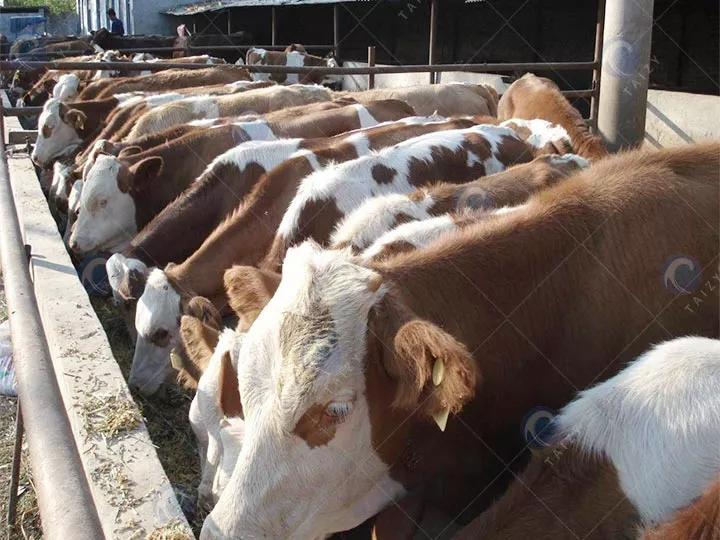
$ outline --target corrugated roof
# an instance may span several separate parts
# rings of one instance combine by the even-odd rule
[[[207,0],[199,2],[175,6],[162,12],[166,14],[180,16],[185,15],[189,15],[211,11],[216,11],[229,8],[242,7],[269,6],[290,6],[314,4],[334,4],[339,3],[363,1],[364,0]]]

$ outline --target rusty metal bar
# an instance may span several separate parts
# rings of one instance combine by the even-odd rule
[[[18,395],[22,403],[23,418],[43,528],[43,537],[52,540],[64,540],[69,538],[100,539],[104,536],[56,378],[29,271],[27,258],[10,181],[4,138],[4,125],[0,130],[0,249],[13,347]]]
[[[432,66],[435,62],[436,36],[437,32],[437,13],[438,5],[437,0],[432,0],[431,4],[430,19],[429,46],[428,64]],[[431,71],[429,75],[429,80],[430,84],[435,84],[436,80],[436,72]]]
[[[375,67],[376,57],[376,46],[368,46],[368,67],[372,68]],[[368,72],[368,90],[375,88],[375,76],[372,72]]]
[[[8,532],[15,528],[16,521],[16,516],[17,504],[19,496],[18,492],[22,452],[23,430],[22,412],[21,411],[20,400],[18,397],[16,408],[16,415],[15,436],[11,469],[10,487],[6,520],[6,524]]]
[[[590,109],[590,121],[592,132],[597,135],[598,129],[599,90],[600,90],[603,42],[604,38],[604,30],[605,10],[606,0],[598,0],[598,11],[596,27],[596,32],[594,56],[594,61],[596,66],[593,70],[592,88],[595,92],[591,98]]]
[[[334,75],[392,74],[397,73],[423,73],[431,70],[435,72],[512,72],[516,70],[558,71],[567,70],[593,70],[596,66],[596,62],[582,62],[511,63],[450,64],[422,65],[359,67],[340,67],[336,68],[303,66],[241,66],[252,73],[287,74],[301,74],[312,73]],[[30,61],[26,62],[0,61],[0,71],[14,71],[20,69],[48,68],[60,71],[83,70],[100,70],[137,71],[141,70],[156,71],[167,69],[205,69],[210,67],[206,64],[185,64],[134,62],[60,62],[56,61],[40,62]],[[220,68],[224,66],[214,66]]]

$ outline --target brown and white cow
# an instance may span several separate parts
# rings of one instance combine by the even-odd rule
[[[396,99],[407,102],[420,115],[439,114],[443,116],[464,115],[480,115],[497,116],[498,98],[496,91],[490,86],[479,84],[457,83],[445,83],[433,85],[422,85],[393,88],[382,88],[358,92],[344,92],[340,93],[351,95],[361,103],[371,100],[382,99]]]
[[[640,540],[715,540],[720,534],[720,476],[719,476],[702,495],[685,508],[679,511],[667,522],[657,527],[646,530]]]
[[[348,250],[324,250],[310,240],[288,251],[279,288],[246,334],[237,363],[245,432],[235,470],[202,530],[201,538],[316,538],[357,525],[410,490],[423,492],[430,505],[465,520],[495,496],[494,483],[525,447],[520,428],[524,414],[540,405],[555,409],[567,403],[577,391],[610,376],[656,341],[689,334],[718,336],[717,286],[691,313],[677,291],[694,283],[675,261],[678,254],[691,254],[698,283],[708,283],[718,268],[720,143],[660,151],[629,153],[601,161],[559,185],[537,194],[529,208],[480,223],[438,241],[423,251],[411,251],[369,267],[358,264]],[[608,423],[587,423],[590,413],[582,410],[577,427],[603,445],[656,432],[640,428],[617,438],[598,437],[597,428],[612,426],[617,412],[606,402]],[[649,454],[628,465],[631,474],[650,479],[646,465],[673,455],[671,439],[664,444],[641,446]],[[663,378],[659,390],[639,393],[660,398],[674,386],[675,377]],[[717,444],[701,447],[702,457],[718,462]],[[676,415],[664,415],[666,432],[682,428]],[[667,497],[671,486],[649,490],[648,498]],[[700,400],[692,389],[692,400],[702,408],[712,397]],[[248,284],[258,271],[247,266]],[[715,386],[704,386],[711,396]]]
[[[372,126],[378,123],[399,119],[412,114],[412,110],[404,104],[390,100],[374,102],[366,107],[354,104],[291,118],[285,122],[271,121],[263,125],[279,137],[305,136],[312,137],[307,139],[287,139],[259,147],[244,145],[236,147],[217,157],[188,189],[157,216],[134,238],[124,251],[108,259],[108,270],[113,290],[126,300],[139,298],[128,294],[130,288],[126,282],[129,268],[162,267],[171,262],[180,262],[192,254],[215,228],[235,209],[261,176],[301,149],[318,148],[338,141],[329,136]],[[139,260],[143,265],[132,263],[129,259]],[[327,104],[344,104],[343,100]]]
[[[289,47],[284,51],[269,51],[259,48],[251,48],[246,52],[245,65],[270,66],[309,67],[336,67],[329,58],[324,58],[308,54],[296,48],[290,49]],[[253,73],[253,80],[269,80],[284,84],[319,84],[323,82],[325,75],[311,72],[310,73],[298,74],[294,73],[284,74]]]
[[[561,155],[543,155],[528,163],[513,166],[504,171],[486,176],[475,181],[460,185],[441,183],[406,194],[396,193],[369,199],[340,222],[332,234],[330,245],[335,248],[351,247],[355,253],[365,250],[383,234],[403,223],[428,219],[447,213],[515,206],[524,202],[534,193],[560,182],[578,170],[590,166],[586,159],[571,154]]]
[[[167,91],[193,87],[220,84],[228,84],[236,81],[252,79],[244,68],[230,65],[226,66],[221,65],[203,69],[172,69],[146,75],[115,80],[109,83],[102,81],[97,81],[87,86],[80,95],[78,99],[102,99],[118,94],[136,91]]]
[[[538,77],[531,73],[527,73],[511,85],[502,96],[498,105],[497,114],[501,120],[520,119],[532,120],[537,119],[543,119],[563,127],[570,136],[575,153],[592,161],[599,159],[607,155],[607,150],[599,137],[592,135],[580,112],[571,105],[554,82],[546,78]]]
[[[406,119],[339,137],[335,144],[311,150],[301,150],[263,176],[236,211],[215,229],[197,250],[181,264],[166,266],[164,270],[156,269],[150,272],[138,303],[135,321],[138,337],[129,383],[147,394],[152,394],[173,372],[168,360],[169,353],[177,340],[177,322],[183,311],[183,307],[192,297],[201,296],[208,298],[221,310],[226,309],[227,301],[223,287],[223,273],[234,264],[258,264],[272,243],[275,232],[295,194],[303,177],[331,163],[346,161],[407,139],[427,133],[474,125],[473,119],[435,120],[421,117]],[[136,275],[142,270],[135,265]]]
[[[165,129],[173,125],[186,123],[195,120],[234,116],[249,113],[265,113],[281,109],[331,100],[331,95],[327,90],[319,86],[310,85],[274,86],[226,96],[201,96],[188,98],[159,107],[141,116],[128,134],[128,138],[133,138]]]
[[[93,199],[99,197],[108,204],[93,214],[82,212],[76,227],[73,248],[85,253],[102,247],[111,251],[122,251],[134,236],[174,199],[188,187],[210,166],[209,176],[220,173],[230,165],[222,176],[234,174],[241,163],[249,166],[257,161],[269,160],[272,165],[278,164],[277,158],[282,159],[298,149],[299,141],[284,141],[279,144],[288,151],[284,154],[267,151],[263,145],[246,145],[247,152],[239,151],[219,159],[216,168],[212,160],[226,151],[248,141],[271,141],[281,136],[333,134],[351,129],[373,126],[381,120],[406,116],[412,110],[398,102],[382,102],[366,107],[357,104],[343,107],[345,101],[323,103],[321,114],[299,117],[291,116],[287,122],[268,122],[264,120],[229,124],[189,134],[168,144],[135,155],[125,160],[113,157],[96,160],[88,175],[88,181],[93,177],[93,192],[97,191],[97,197],[90,195],[85,200],[91,209]],[[231,209],[239,203],[262,172],[252,166],[247,175],[230,179],[230,183],[219,186],[225,198],[232,185],[236,186],[229,204]],[[141,167],[140,162],[154,158],[165,171],[148,179],[150,183],[145,188],[123,192],[122,181],[133,187],[136,183],[134,167]],[[106,172],[93,174],[93,169],[105,166]],[[185,230],[187,223],[180,220],[178,232]],[[211,212],[213,208],[197,208],[198,213]],[[202,229],[190,234],[204,236]],[[206,184],[197,186],[205,193]],[[185,198],[180,202],[184,206],[190,199]],[[83,202],[81,210],[87,209]]]
[[[310,237],[323,245],[328,244],[332,233],[339,221],[368,199],[393,193],[408,193],[435,182],[444,181],[461,184],[486,175],[501,172],[508,166],[531,161],[535,156],[535,148],[525,143],[512,129],[485,124],[464,129],[426,134],[353,161],[328,167],[305,178],[278,228],[275,240],[261,267],[278,272],[288,248]]]
[[[706,529],[706,537],[686,528],[681,535],[668,537],[685,539],[718,538],[720,529],[712,530],[712,514],[716,525],[720,504],[717,480],[720,476],[720,402],[716,389],[720,386],[720,341],[703,337],[685,337],[663,343],[651,349],[614,377],[582,393],[554,419],[553,445],[534,453],[531,463],[496,504],[457,535],[456,539],[518,540],[530,537],[540,540],[601,539],[637,539],[639,527],[654,526],[667,520],[699,497],[715,481],[715,498],[705,524],[702,516],[692,518],[699,530]],[[648,534],[644,538],[668,538],[660,531]]]
[[[78,101],[68,104],[54,98],[49,99],[45,104],[38,120],[38,134],[31,158],[39,167],[48,168],[57,158],[72,156],[88,146],[101,134],[107,120],[115,110],[141,103],[150,108],[159,106],[170,101],[185,98],[181,93],[171,93],[151,95],[126,94],[101,100]]]

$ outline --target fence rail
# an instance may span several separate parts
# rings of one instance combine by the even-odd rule
[[[288,66],[275,66],[261,65],[241,66],[251,73],[286,74],[361,75],[368,75],[443,72],[461,72],[498,73],[520,71],[564,71],[593,70],[599,67],[595,61],[581,62],[510,63],[439,64],[423,65],[348,67]],[[129,62],[71,62],[49,61],[0,61],[0,71],[10,71],[43,68],[61,71],[80,70],[94,70],[159,71],[167,69],[206,69],[208,65],[204,64]]]
[[[108,50],[117,51],[122,54],[131,53],[161,53],[184,52],[182,51],[193,52],[230,51],[246,51],[252,48],[259,48],[269,50],[285,50],[289,45],[206,45],[198,46],[190,45],[186,47],[169,47],[165,46],[134,48],[106,49]],[[17,59],[45,56],[49,58],[63,58],[67,57],[78,56],[78,52],[65,52],[61,51],[37,53],[30,52],[15,54],[12,56]],[[326,50],[335,51],[335,45],[302,45],[307,51],[320,50]],[[0,54],[0,58],[5,59],[9,58],[11,54],[8,53],[4,54]]]
[[[29,270],[27,252],[24,244],[11,185],[4,141],[4,123],[0,122],[0,254],[9,315],[18,393],[21,404],[22,422],[18,424],[17,435],[21,437],[23,426],[27,437],[30,458],[45,539],[77,538],[100,539],[104,537],[95,505],[79,454],[56,377]],[[14,455],[11,487],[17,489],[19,455]],[[11,493],[8,512],[8,519],[14,518],[17,493]],[[21,445],[15,444],[15,453],[19,451]]]

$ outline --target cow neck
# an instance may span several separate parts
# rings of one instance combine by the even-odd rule
[[[203,242],[242,201],[266,171],[263,167],[254,162],[246,165],[240,172],[236,163],[232,161],[217,163],[150,222],[133,240],[128,251],[129,256],[142,259],[151,255],[154,265],[163,266],[170,262],[178,263],[190,256]]]

